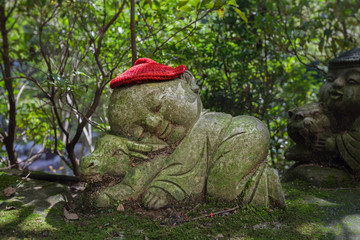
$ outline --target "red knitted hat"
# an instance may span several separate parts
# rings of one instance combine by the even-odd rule
[[[140,84],[140,83],[153,82],[159,81],[170,80],[177,78],[187,69],[183,64],[175,68],[170,67],[156,62],[151,59],[145,58],[139,58],[131,68],[127,70],[123,73],[115,78],[110,82],[110,87],[114,88],[127,85]]]

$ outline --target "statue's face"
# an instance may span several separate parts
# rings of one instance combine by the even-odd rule
[[[114,133],[121,134],[139,141],[146,142],[166,142],[170,144],[176,143],[182,139],[199,118],[202,108],[202,104],[197,91],[197,87],[185,80],[180,78],[174,80],[156,83],[149,83],[114,89],[110,99],[108,116],[111,129]]]
[[[325,102],[329,109],[335,113],[346,114],[358,114],[360,111],[360,67],[354,67],[352,68],[329,69],[327,78],[327,82],[323,88],[326,93]]]

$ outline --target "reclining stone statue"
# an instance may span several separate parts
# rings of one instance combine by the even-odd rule
[[[114,201],[122,201],[130,198],[140,200],[147,209],[158,209],[172,203],[194,198],[209,198],[228,201],[236,200],[246,204],[285,207],[284,197],[277,173],[274,169],[269,168],[266,161],[270,141],[268,129],[260,120],[249,116],[241,116],[233,117],[227,114],[203,110],[196,83],[191,73],[182,65],[176,68],[160,64],[150,59],[143,58],[137,60],[133,67],[111,81],[110,87],[114,89],[111,96],[108,111],[108,117],[111,131],[97,141],[94,152],[81,160],[80,169],[84,181],[101,183],[106,176],[118,178],[118,182],[99,191],[96,196],[96,207],[107,207]]]
[[[296,145],[288,149],[284,156],[289,160],[293,160],[305,163],[316,163],[344,168],[349,172],[355,174],[360,174],[360,48],[355,48],[340,55],[336,58],[330,60],[326,81],[319,90],[319,103],[310,104],[299,107],[289,112],[288,131],[289,135],[296,143]]]

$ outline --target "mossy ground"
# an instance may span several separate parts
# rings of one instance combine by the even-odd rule
[[[4,174],[0,174],[0,239],[70,239],[206,239],[322,239],[335,239],[339,237],[351,237],[356,235],[359,226],[355,226],[360,215],[360,206],[359,202],[360,188],[338,188],[334,189],[315,188],[300,182],[283,183],[283,187],[286,194],[287,208],[271,210],[267,209],[261,209],[249,206],[237,209],[235,212],[208,217],[204,217],[194,221],[180,223],[187,218],[192,219],[196,217],[218,212],[234,205],[212,203],[190,206],[179,206],[173,209],[158,211],[143,211],[133,207],[137,203],[124,203],[125,211],[117,212],[114,208],[95,211],[76,212],[81,219],[77,221],[65,221],[63,214],[63,201],[57,204],[51,208],[45,218],[32,212],[34,207],[21,204],[20,202],[4,202],[5,198],[2,193],[5,188],[17,183],[20,179]],[[16,209],[10,209],[11,205]]]

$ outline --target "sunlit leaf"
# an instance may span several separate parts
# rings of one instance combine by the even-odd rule
[[[192,12],[194,9],[195,8],[185,5],[180,8],[178,9],[181,11],[188,12]]]
[[[227,1],[227,3],[228,5],[237,6],[237,4],[235,0],[231,0]]]
[[[179,2],[178,9],[179,9],[186,5],[189,1],[190,0],[183,0]]]
[[[246,25],[248,23],[248,19],[247,18],[245,15],[245,13],[238,9],[239,8],[234,7],[233,8],[238,14],[243,21],[245,21]]]

